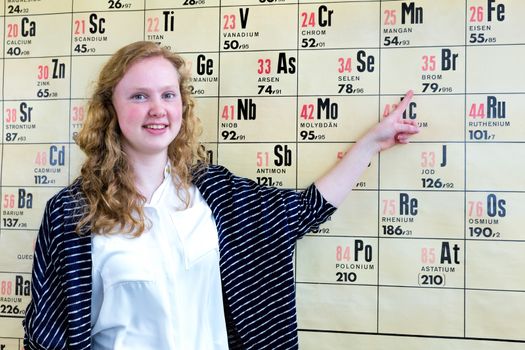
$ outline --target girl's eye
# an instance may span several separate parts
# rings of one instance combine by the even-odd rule
[[[176,94],[171,92],[168,92],[164,94],[164,98],[167,99],[172,99],[176,97]]]
[[[138,101],[146,99],[146,96],[143,94],[136,94],[132,96],[132,99],[135,100],[140,100]]]

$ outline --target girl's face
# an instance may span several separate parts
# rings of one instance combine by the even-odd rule
[[[144,59],[133,64],[114,88],[112,100],[117,116],[119,125],[122,132],[122,145],[129,158],[137,160],[142,157],[147,156],[167,154],[168,147],[175,138],[180,130],[183,111],[179,85],[179,75],[173,64],[163,57],[157,56]]]

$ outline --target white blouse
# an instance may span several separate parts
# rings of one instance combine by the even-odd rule
[[[219,265],[218,234],[211,211],[196,188],[192,186],[190,190],[191,207],[180,211],[182,205],[170,175],[166,174],[163,182],[153,195],[150,203],[145,206],[145,214],[152,224],[139,238],[133,238],[126,234],[108,235],[94,235],[92,248],[93,264],[92,328],[92,345],[94,350],[105,349],[142,349],[177,349],[192,350],[207,349],[227,350],[228,346],[223,306]]]

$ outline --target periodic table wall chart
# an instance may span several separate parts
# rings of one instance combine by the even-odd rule
[[[300,0],[4,0],[0,9],[1,64],[0,225],[0,350],[23,349],[21,323],[30,295],[34,243],[46,200],[76,177],[84,156],[73,141],[86,116],[85,105],[100,67],[117,48],[136,40],[151,40],[182,54],[190,64],[192,91],[204,129],[202,139],[211,161],[262,184],[302,190],[331,167],[369,127],[391,111],[409,88],[416,93],[403,118],[415,120],[422,129],[406,147],[396,147],[375,157],[347,200],[326,225],[298,241],[295,265],[300,347],[304,349],[523,349],[525,345],[525,240],[522,215],[525,211],[525,20],[525,1],[515,0],[318,1]]]

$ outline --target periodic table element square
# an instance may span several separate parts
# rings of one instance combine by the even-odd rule
[[[467,93],[499,94],[504,93],[523,93],[525,90],[525,70],[516,68],[522,66],[522,58],[525,57],[525,45],[499,45],[495,46],[484,46],[468,47],[466,79],[467,87]]]
[[[185,53],[183,56],[189,69],[190,74],[190,78],[188,82],[191,94],[195,97],[207,97],[218,96],[219,78],[219,53],[201,53],[195,54]]]
[[[225,97],[256,96],[268,97],[281,96],[297,96],[297,55],[296,51],[284,51],[244,52],[240,53],[222,52],[220,56],[220,96]]]
[[[33,256],[35,248],[35,243],[38,231],[37,230],[19,229],[6,229],[1,231],[0,232],[0,245],[2,248],[2,256],[0,256],[0,267],[1,271],[18,271],[31,274],[33,262]],[[38,215],[38,218],[42,219],[43,209]]]
[[[344,155],[351,148],[351,144],[335,143],[301,143],[298,143],[298,188],[305,188],[330,170]],[[368,190],[378,188],[378,165],[377,156],[375,156],[354,187]]]
[[[463,337],[464,315],[462,311],[464,307],[464,289],[446,289],[395,287],[379,287],[379,332],[383,333],[425,335],[430,336],[444,336]]]
[[[74,0],[73,3],[73,12],[81,12],[98,11],[96,12],[109,11],[118,12],[132,10],[144,10],[144,0]]]
[[[3,147],[4,149],[4,145],[2,145],[4,144],[0,145],[0,151],[4,152]],[[2,159],[0,161],[0,166],[3,166],[3,156]]]
[[[195,98],[195,104],[194,111],[195,115],[199,118],[202,124],[202,134],[200,137],[200,142],[218,142],[219,138],[218,131],[218,117],[219,111],[218,102],[217,98],[199,97],[201,98]]]
[[[478,140],[513,142],[518,142],[522,141],[525,134],[525,118],[522,117],[522,112],[525,108],[525,94],[477,94],[473,95],[467,95],[466,115],[467,135],[467,140],[473,141]]]
[[[182,9],[170,9],[148,10],[145,13],[145,40],[156,42],[174,52],[200,52],[218,51],[219,43],[219,35],[218,31],[219,23],[219,8],[186,8]],[[199,26],[195,25],[195,18],[199,18]]]
[[[466,288],[473,289],[481,289],[505,291],[520,291],[525,289],[525,276],[519,272],[525,268],[525,240],[519,242],[468,241],[466,253],[468,257],[468,261],[466,265]],[[492,258],[495,251],[499,253],[496,258]]]
[[[296,271],[296,282],[301,283],[323,283],[349,285],[349,284],[364,285],[369,285],[377,283],[378,263],[378,253],[377,238],[331,237],[307,236],[299,240],[296,251],[297,260]],[[315,259],[311,258],[315,255]]]
[[[347,49],[345,50],[333,50],[319,51],[317,50],[299,51],[299,71],[307,74],[301,74],[298,78],[299,90],[298,95],[312,95],[316,96],[327,95],[349,96],[358,95],[375,95],[379,93],[379,50],[375,49]]]
[[[442,47],[406,48],[402,50],[390,49],[384,49],[381,53],[381,94],[402,94],[411,89],[417,94],[456,94],[465,92],[465,47]],[[471,69],[470,64],[468,69]]]
[[[302,3],[300,4],[307,3],[329,3],[340,2],[337,0],[330,0],[326,1],[322,0],[305,0],[300,2]],[[378,0],[355,0],[351,2],[375,2]]]
[[[377,113],[379,100],[376,96],[310,96],[310,97],[298,97],[298,139],[303,142],[354,142],[378,121]]]
[[[164,0],[148,0],[145,4],[146,10],[159,9],[170,9],[189,8],[212,7],[219,7],[219,0],[172,0],[168,1]],[[223,0],[220,4],[223,6],[227,5]],[[240,5],[242,5],[247,1],[245,1]]]
[[[375,332],[377,327],[377,288],[372,286],[345,285],[308,284],[296,283],[297,295],[297,313],[299,329],[320,330],[338,331],[347,332]],[[336,348],[329,347],[331,350]]]
[[[100,71],[105,63],[109,60],[110,56],[100,55],[102,56],[72,56],[72,66],[71,97],[74,99],[86,99],[90,98],[94,90]]]
[[[420,141],[429,142],[464,142],[464,123],[465,99],[463,95],[416,95],[412,100],[403,115],[404,120],[415,121],[420,129],[419,133],[411,137],[411,142],[416,142]],[[380,106],[382,116],[386,116],[394,110],[404,95],[397,96],[381,96],[381,102]]]
[[[18,1],[8,0],[5,9],[5,15],[9,16],[24,15],[52,14],[61,13],[70,13],[72,5],[70,1],[58,0],[34,1]],[[0,14],[4,15],[4,9],[3,7]]]
[[[139,40],[143,40],[144,30],[144,13],[140,11],[122,11],[118,12],[82,12],[73,14],[73,26],[71,30],[72,38],[72,55],[110,55],[125,45]]]
[[[431,239],[381,239],[379,245],[380,262],[379,267],[379,284],[382,285],[430,288],[464,288],[465,249],[463,240]]]
[[[296,176],[297,172],[296,151],[296,145],[291,143],[223,143],[218,145],[218,163],[227,167],[230,171],[236,175],[251,179],[261,185],[292,189],[296,189]]]
[[[71,13],[59,14],[36,15],[26,16],[10,16],[5,18],[6,29],[5,48],[7,58],[40,57],[45,56],[64,56],[70,54],[71,30]]]
[[[397,147],[381,153],[380,172],[380,188],[384,190],[399,190],[406,189],[436,191],[461,191],[465,188],[464,181],[465,162],[464,155],[464,145],[460,143],[412,143],[401,147]]]
[[[525,194],[517,192],[483,192],[474,191],[466,193],[466,235],[467,239],[478,240],[483,241],[487,240],[502,241],[523,240],[523,231],[521,225],[525,208]]]
[[[41,100],[70,98],[70,57],[57,56],[55,57],[31,58],[16,60],[4,60],[4,100],[10,100],[41,99]]]
[[[338,207],[337,211],[319,229],[308,234],[314,236],[336,235],[339,236],[360,236],[377,237],[378,221],[378,192],[375,190],[353,190],[343,202]]]
[[[87,117],[88,106],[87,105],[88,99],[70,99],[69,122],[69,137],[70,135],[69,142],[71,143],[75,143],[76,138],[82,127]]]
[[[297,5],[299,0],[221,0],[221,6],[248,6],[252,7],[255,6],[272,7],[276,7],[276,5],[288,5],[293,4]]]
[[[362,333],[324,332],[317,331],[299,330],[299,349],[322,349],[347,350],[350,343],[353,349],[382,349],[424,350],[441,350],[445,349],[464,350],[494,350],[495,347],[503,350],[521,350],[522,344],[519,343],[501,342],[472,341],[461,338],[429,337],[424,337],[388,334],[386,335],[378,335],[375,330],[371,332]],[[353,314],[349,314],[346,318],[352,318]]]
[[[4,145],[3,156],[2,186],[15,186],[62,187],[68,185],[69,169],[69,144],[32,144]]]
[[[494,191],[525,191],[525,184],[523,180],[525,177],[525,169],[520,166],[522,160],[525,156],[525,144],[521,143],[493,143],[489,142],[485,143],[466,143],[466,159],[467,163],[466,174],[466,190]]]
[[[239,141],[242,142],[295,142],[296,138],[295,125],[295,121],[296,99],[292,97],[252,97],[248,98],[219,98],[219,140],[229,142]]]
[[[467,290],[465,298],[465,310],[466,324],[465,335],[469,337],[497,339],[504,339],[525,341],[525,337],[523,333],[523,328],[525,325],[525,294],[519,291],[513,292],[508,292],[493,290]],[[523,346],[523,344],[518,345]]]
[[[379,25],[376,18],[379,11],[379,3],[365,2],[348,2],[346,3],[299,4],[299,45],[300,49],[341,49],[351,48],[374,47],[378,47]]]
[[[23,340],[21,339],[1,338],[0,339],[0,346],[2,346],[5,348],[2,350],[19,350],[23,348],[23,344],[22,346]],[[11,334],[8,336],[12,336]]]
[[[463,213],[464,209],[463,196],[465,195],[461,192],[421,191],[380,191],[380,237],[390,237],[398,239],[411,238],[464,239]]]
[[[525,12],[525,3],[522,1],[473,0],[468,2],[467,13],[467,45],[517,44],[523,44],[525,40],[525,24],[520,15]]]
[[[40,188],[25,186],[17,186],[13,187],[2,187],[3,198],[1,207],[2,211],[2,216],[1,229],[6,230],[38,230],[40,226],[42,215],[46,202],[50,197],[58,191],[54,188]]]
[[[293,4],[284,4],[277,6],[225,7],[221,10],[220,35],[220,47],[222,51],[232,52],[250,50],[276,50],[297,49],[297,36],[288,34],[297,32],[297,5]]]
[[[73,145],[70,145],[71,152],[70,156],[69,173],[69,183],[70,183],[80,175],[81,166],[86,159],[86,155],[85,154],[76,144],[71,144]]]
[[[397,48],[415,46],[451,46],[464,44],[465,28],[465,17],[464,12],[465,4],[459,1],[453,0],[431,1],[433,0],[421,0],[417,1],[395,1],[383,2],[381,8],[381,33],[382,47]]]
[[[68,142],[69,101],[65,100],[43,101],[27,100],[25,101],[4,101],[4,144],[19,143],[37,143]],[[63,126],[57,128],[57,124]]]
[[[211,164],[217,164],[218,144],[216,143],[202,143],[202,145],[201,145],[204,149],[206,153],[207,161]]]
[[[0,72],[0,80],[1,78],[3,82],[4,80],[4,73],[2,69]],[[0,84],[0,92],[3,96],[4,87],[2,86],[6,83],[2,84]],[[2,59],[0,59],[0,63],[4,65],[5,65],[4,60]],[[0,22],[1,24],[1,19]]]
[[[23,337],[23,329],[20,325],[24,317],[26,308],[30,300],[31,284],[31,273],[13,272],[14,273],[0,272],[0,284],[3,288],[0,289],[3,307],[0,310],[0,337]]]
[[[5,19],[2,15],[2,17],[0,17],[0,25],[2,26],[0,29],[0,36],[1,34],[3,39],[4,37],[4,29]],[[0,42],[0,49],[3,54],[2,55],[2,63],[3,61],[3,60],[7,54],[5,51],[5,44],[2,40],[2,42]],[[16,51],[18,52],[16,53],[21,54],[22,49]]]

